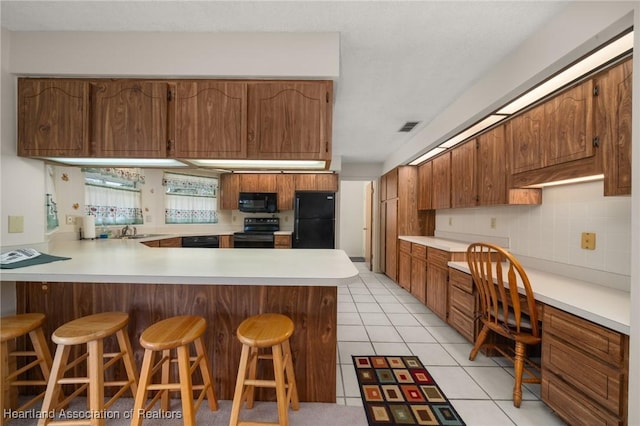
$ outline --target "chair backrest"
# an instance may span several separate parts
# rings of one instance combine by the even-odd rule
[[[493,244],[479,242],[470,244],[467,250],[467,260],[473,280],[478,290],[481,303],[482,314],[485,320],[499,326],[520,332],[523,313],[528,320],[526,326],[530,328],[532,336],[539,337],[540,333],[534,295],[527,274],[517,259],[503,248]],[[526,299],[526,307],[523,307],[518,290],[519,285],[524,288]],[[500,282],[504,285],[495,285]]]

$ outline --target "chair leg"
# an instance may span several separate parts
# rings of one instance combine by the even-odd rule
[[[255,380],[257,377],[257,366],[259,358],[259,352],[258,348],[252,347],[250,351],[250,354],[248,362],[249,363],[248,380]],[[255,385],[249,384],[245,390],[246,394],[246,409],[252,409],[254,405],[255,397]]]
[[[288,426],[288,404],[286,398],[286,392],[284,374],[284,370],[282,349],[280,344],[279,344],[272,347],[273,362],[275,381],[278,416],[280,426]]]
[[[103,356],[103,339],[98,339],[93,341],[87,342],[87,347],[89,355],[87,364],[89,384],[89,406],[92,413],[102,413],[104,406],[104,376],[103,365],[104,361]],[[103,416],[92,416],[90,422],[91,426],[104,426],[105,421]]]
[[[61,391],[61,385],[57,384],[64,374],[63,366],[66,366],[70,352],[70,346],[63,345],[59,345],[56,349],[51,371],[44,398],[41,410],[41,417],[38,422],[38,426],[46,426],[52,419],[47,417],[50,412],[57,409],[57,403],[60,399]]]
[[[171,350],[164,350],[162,353],[162,360],[164,360],[161,369],[161,382],[166,384],[170,382],[171,364]],[[161,401],[161,411],[170,411],[170,392],[167,390],[162,390]]]
[[[520,342],[516,342],[515,345],[514,370],[515,381],[514,385],[513,394],[513,403],[515,407],[520,407],[522,398],[522,380],[524,364],[525,351],[526,347],[524,343]]]
[[[486,325],[483,325],[483,327],[477,337],[474,346],[471,351],[469,356],[469,360],[473,361],[477,355],[477,354],[484,343],[487,337],[490,330]]]
[[[230,418],[229,426],[235,426],[238,424],[239,414],[243,399],[243,392],[245,376],[247,371],[247,364],[249,356],[250,347],[246,345],[243,345],[241,355],[236,384]]]
[[[206,396],[211,410],[217,412],[218,408],[217,400],[215,394],[211,371],[210,371],[208,359],[202,338],[197,338],[194,343],[196,350],[196,354],[200,359],[199,366],[204,385],[206,388]]]
[[[124,364],[130,384],[130,389],[133,397],[135,398],[137,392],[138,374],[133,357],[133,352],[130,341],[126,333],[126,329],[120,329],[116,334],[120,349],[121,352],[125,352],[123,359]]]
[[[0,343],[0,409],[2,412],[2,417],[0,417],[0,426],[3,426],[5,423],[5,418],[4,414],[6,409],[10,409],[9,405],[9,385],[6,379],[9,373],[9,366],[8,353],[9,351],[8,344],[6,341]]]
[[[131,426],[141,426],[144,418],[144,412],[147,396],[147,391],[151,378],[151,372],[154,360],[154,352],[150,350],[145,350],[141,369],[141,373],[135,398],[131,424]]]
[[[195,414],[193,397],[189,351],[189,345],[184,345],[177,348],[178,366],[179,372],[180,392],[181,396],[183,421],[185,426],[195,426]]]
[[[285,340],[282,345],[284,351],[285,361],[285,370],[287,378],[287,383],[289,388],[288,395],[289,395],[288,400],[291,404],[293,410],[299,410],[299,400],[296,383],[291,351],[289,341]]]

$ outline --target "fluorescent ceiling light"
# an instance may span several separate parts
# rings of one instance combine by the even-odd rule
[[[502,115],[490,115],[481,121],[463,131],[452,138],[443,143],[439,145],[439,147],[446,148],[450,148],[467,139],[477,133],[506,118],[506,116]]]
[[[438,154],[444,151],[446,149],[438,147],[436,147],[409,163],[409,165],[417,165]]]
[[[497,112],[499,114],[513,114],[520,110],[552,93],[566,85],[628,51],[633,49],[633,32],[630,33],[607,45],[565,70],[508,104]]]
[[[150,159],[128,158],[43,158],[46,160],[74,166],[92,166],[115,167],[187,167],[189,166],[177,160],[171,159]]]
[[[325,169],[326,165],[325,161],[307,160],[249,160],[201,159],[196,160],[188,160],[195,165],[203,167],[234,168],[241,168],[262,169],[266,168],[273,169]]]
[[[605,179],[603,173],[598,175],[588,176],[557,181],[549,182],[538,184],[526,186],[525,188],[541,188],[553,186],[581,183],[601,180]]]

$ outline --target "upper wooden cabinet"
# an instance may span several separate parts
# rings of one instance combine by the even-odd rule
[[[296,176],[292,174],[286,173],[281,173],[276,176],[276,182],[278,198],[277,199],[278,205],[278,209],[282,211],[285,210],[293,210],[294,206],[294,196],[295,190]]]
[[[451,208],[471,207],[477,205],[476,169],[475,171],[476,159],[477,140],[473,139],[451,150]]]
[[[227,173],[220,175],[220,186],[218,208],[222,210],[231,210],[238,209],[240,186],[240,174],[230,173]]]
[[[45,156],[76,157],[89,155],[89,83],[85,81],[65,79],[18,79],[18,156]]]
[[[162,82],[142,80],[100,80],[91,83],[92,115],[92,131],[91,142],[93,155],[99,157],[118,157],[163,158],[167,156],[168,133],[167,128],[167,103],[169,95],[169,88],[167,82]]]
[[[172,146],[172,156],[179,158],[245,158],[247,154],[247,83],[230,81],[199,80],[195,81],[177,81],[171,91],[176,94],[171,99],[175,104],[175,140]]]
[[[598,138],[603,149],[604,172],[605,176],[604,185],[604,195],[631,195],[631,150],[632,142],[631,137],[632,121],[632,60],[631,57],[620,64],[596,76],[595,83],[597,90],[596,101],[594,107],[594,136]]]
[[[428,162],[420,165],[418,168],[418,210],[428,210],[432,209],[432,182],[433,176],[432,172],[433,168],[432,162]]]
[[[258,82],[249,84],[249,105],[248,158],[282,159],[331,160],[331,152],[332,81],[279,81],[277,82]]]
[[[240,174],[240,192],[277,192],[277,174]]]
[[[431,161],[433,165],[433,171],[432,202],[432,208],[435,209],[451,208],[451,152],[445,152]]]
[[[540,105],[509,120],[506,125],[511,154],[511,173],[518,173],[536,169],[543,167],[542,146],[542,136],[544,124],[544,105]]]
[[[476,158],[475,170],[477,189],[477,194],[476,205],[495,205],[509,203],[515,202],[507,197],[507,172],[505,130],[504,126],[499,126],[477,137]],[[535,189],[528,192],[540,192]]]

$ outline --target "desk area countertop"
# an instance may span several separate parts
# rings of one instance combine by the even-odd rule
[[[201,284],[328,286],[347,285],[359,273],[343,250],[318,249],[314,250],[230,249],[180,248],[151,248],[141,244],[141,240],[124,239],[82,240],[50,243],[48,250],[40,250],[52,255],[68,257],[72,259],[16,269],[6,269],[2,271],[2,281],[90,282],[107,283]]]

